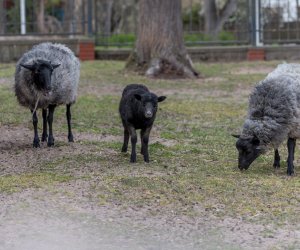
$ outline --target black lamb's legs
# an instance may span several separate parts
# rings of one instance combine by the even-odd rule
[[[129,133],[126,127],[124,125],[124,140],[121,152],[127,152],[129,139]]]
[[[278,150],[279,149],[275,149],[274,154],[274,161],[273,166],[275,169],[280,168],[280,156]]]
[[[73,136],[71,128],[71,104],[67,104],[66,107],[66,114],[68,126],[68,141],[70,142],[74,142]]]
[[[296,139],[292,138],[288,138],[287,144],[288,150],[287,168],[287,174],[290,176],[294,174],[294,167],[293,162],[294,158],[294,154],[296,142]]]
[[[128,130],[131,138],[131,145],[132,147],[130,161],[131,163],[135,163],[136,161],[136,150],[137,136],[135,128],[132,126],[128,126]]]
[[[40,141],[38,135],[37,124],[38,126],[38,118],[36,114],[36,111],[33,112],[33,110],[31,110],[32,114],[32,118],[34,129],[34,134],[33,147],[38,148],[36,147],[40,147],[40,143],[39,143]]]
[[[48,121],[49,129],[49,133],[48,142],[47,144],[49,147],[54,145],[54,140],[52,126],[53,120],[53,116],[56,105],[49,105],[49,111],[47,119]]]
[[[142,145],[141,149],[141,153],[144,157],[144,161],[147,162],[149,162],[149,156],[148,149],[149,137],[151,129],[151,127],[147,127],[149,128],[143,129],[141,131],[141,143]]]

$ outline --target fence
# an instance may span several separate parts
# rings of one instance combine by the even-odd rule
[[[136,36],[138,8],[138,0],[25,0],[0,0],[0,36],[15,35],[21,34],[34,36],[53,35],[67,36],[82,35],[94,37],[97,45],[102,46],[126,47],[133,46]],[[212,45],[227,45],[274,44],[299,44],[300,40],[299,0],[237,0],[237,8],[222,26],[221,30],[216,35],[212,36],[205,27],[205,20],[203,8],[203,0],[182,0],[183,5],[182,13],[185,41],[187,46]],[[24,11],[22,12],[22,2],[26,3]],[[20,13],[26,13],[24,22]]]
[[[80,0],[47,0],[49,1],[42,0],[38,1],[34,0],[0,0],[0,36],[15,35],[33,35],[37,36],[44,35],[82,35],[87,33],[88,21],[87,15],[88,11],[88,1]]]

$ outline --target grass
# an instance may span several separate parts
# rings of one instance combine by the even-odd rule
[[[124,62],[109,61],[83,62],[78,100],[73,109],[74,134],[87,134],[91,137],[84,138],[75,144],[78,148],[73,152],[48,159],[39,159],[35,166],[23,174],[13,174],[0,177],[0,192],[18,192],[28,188],[40,188],[46,185],[55,185],[66,181],[72,183],[73,178],[80,178],[84,181],[96,180],[86,191],[95,195],[99,205],[117,204],[124,206],[150,207],[152,212],[173,210],[188,215],[195,215],[195,207],[201,207],[203,212],[219,216],[243,217],[247,220],[259,223],[273,223],[278,224],[291,223],[297,225],[300,221],[299,215],[300,189],[299,175],[287,179],[285,161],[281,162],[282,168],[276,172],[272,168],[272,152],[258,158],[247,171],[241,172],[237,169],[237,152],[235,148],[235,140],[230,134],[238,133],[247,112],[248,95],[256,82],[265,77],[266,73],[279,62],[195,63],[196,68],[203,74],[203,79],[191,80],[159,80],[147,79],[139,75],[128,73],[123,70]],[[143,83],[159,95],[167,94],[167,100],[161,103],[156,122],[150,139],[155,140],[150,146],[150,164],[144,164],[139,154],[137,164],[129,164],[129,153],[123,155],[119,152],[122,145],[121,138],[123,133],[118,111],[118,104],[123,87],[130,83]],[[27,110],[18,106],[11,90],[11,74],[13,74],[13,65],[1,64],[0,78],[5,80],[0,86],[1,113],[0,124],[15,127],[25,126],[32,129],[30,114]],[[58,108],[55,114],[54,133],[66,133],[65,108]],[[299,172],[300,164],[299,158],[300,153],[297,148],[295,159],[296,171]],[[66,143],[59,146],[51,150],[61,151],[70,148]],[[94,139],[98,134],[112,139],[106,140]],[[286,158],[286,148],[281,146],[282,159]],[[245,73],[245,68],[253,73]]]

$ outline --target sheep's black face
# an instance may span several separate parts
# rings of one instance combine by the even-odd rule
[[[29,65],[25,65],[21,64],[21,66],[32,71],[33,82],[37,90],[41,91],[44,95],[48,95],[50,93],[52,89],[51,82],[51,76],[53,72],[54,69],[60,66],[60,64],[50,64],[52,63],[47,61],[41,60],[36,60],[38,61],[33,63],[35,64]]]
[[[250,138],[245,138],[247,139],[241,138],[240,137],[236,143],[236,147],[239,153],[238,160],[238,166],[240,170],[247,169],[248,169],[251,164],[258,156],[262,154],[262,152],[259,146],[260,142],[258,138],[254,137]]]
[[[157,97],[156,95],[151,93],[146,93],[148,94],[139,95],[141,94],[136,94],[134,95],[135,97],[141,104],[142,111],[146,119],[150,119],[156,114],[157,110],[158,102],[161,102],[167,98],[164,96]]]

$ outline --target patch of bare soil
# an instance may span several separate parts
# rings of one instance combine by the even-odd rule
[[[214,217],[207,211],[200,206],[195,206],[194,210],[198,212],[196,216],[186,216],[184,211],[179,211],[170,207],[160,208],[146,205],[137,207],[124,207],[120,204],[113,204],[99,205],[96,198],[89,190],[89,186],[94,184],[87,181],[77,180],[70,183],[57,185],[54,191],[45,189],[33,190],[29,189],[22,192],[11,195],[0,194],[0,249],[11,250],[21,249],[26,250],[53,250],[68,249],[72,250],[115,249],[288,249],[297,249],[300,243],[300,229],[293,226],[287,226],[278,230],[275,225],[264,226],[245,222],[242,218],[220,218]]]
[[[251,66],[251,68],[246,67],[242,67],[238,68],[234,71],[231,72],[231,74],[239,75],[246,74],[267,74],[274,70],[274,67],[269,66],[265,66],[259,65],[260,66],[256,67]]]
[[[121,96],[123,89],[122,87],[114,85],[105,84],[101,83],[103,84],[94,85],[96,84],[94,83],[91,84],[82,82],[80,85],[80,90],[79,92],[81,96],[84,96],[88,94],[91,95],[95,95],[98,97],[100,97],[106,95],[119,95],[121,98]]]

